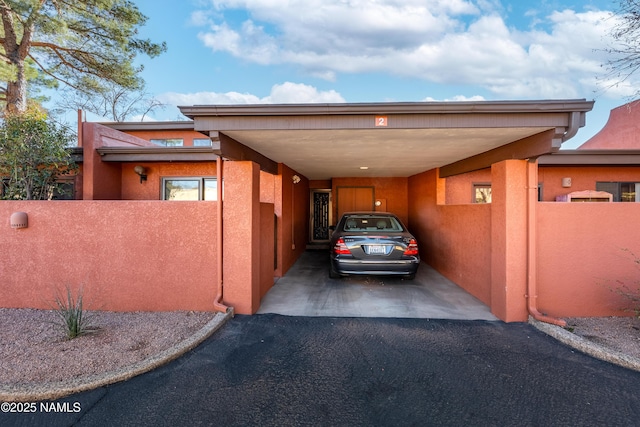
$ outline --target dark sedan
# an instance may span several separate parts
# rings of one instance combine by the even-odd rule
[[[343,275],[401,275],[410,278],[414,278],[420,262],[417,242],[414,236],[410,234],[402,223],[394,214],[382,212],[353,212],[343,214],[332,235],[330,245],[330,277],[337,278]]]

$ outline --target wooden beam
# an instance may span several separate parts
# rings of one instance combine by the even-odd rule
[[[554,139],[557,139],[559,130],[557,129],[551,129],[537,134],[491,150],[444,166],[439,169],[439,176],[443,178],[487,168],[493,164],[504,160],[515,159],[526,159],[533,158],[558,151],[559,147],[554,144]]]
[[[261,170],[270,173],[274,175],[278,175],[278,163],[270,159],[256,151],[246,146],[225,134],[219,131],[220,149],[222,157],[232,160],[241,161],[252,161],[258,164]]]
[[[215,161],[219,158],[219,148],[217,142],[212,142],[212,147],[152,147],[148,146],[142,147],[99,147],[96,151],[100,154],[102,162],[140,162],[144,161],[163,162],[190,161],[200,162]]]

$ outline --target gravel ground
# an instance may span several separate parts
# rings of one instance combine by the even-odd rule
[[[0,309],[0,385],[24,385],[53,383],[116,370],[143,360],[158,353],[187,338],[200,329],[214,317],[215,313],[203,312],[143,312],[121,313],[98,311],[88,313],[91,325],[97,328],[93,333],[68,340],[61,326],[57,312],[50,310],[20,309]]]
[[[27,309],[0,309],[0,385],[23,385],[53,383],[111,371],[136,363],[156,354],[187,338],[213,318],[214,313],[192,312],[137,312],[131,313],[91,312],[91,324],[97,327],[95,333],[68,340],[62,331],[55,311]],[[614,317],[610,318],[572,318],[567,320],[569,330],[586,339],[640,359],[640,319],[631,317]]]
[[[587,340],[630,356],[640,359],[640,318],[636,317],[605,317],[601,318],[571,318],[565,319],[568,323],[566,329]]]

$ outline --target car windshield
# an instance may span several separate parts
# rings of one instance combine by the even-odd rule
[[[395,217],[387,216],[361,215],[354,215],[346,218],[343,227],[343,231],[379,231],[402,232],[403,228],[399,221]]]

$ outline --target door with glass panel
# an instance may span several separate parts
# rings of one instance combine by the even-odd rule
[[[330,237],[329,232],[329,227],[331,224],[331,190],[311,190],[311,202],[310,235],[310,241],[316,243],[328,242]]]

